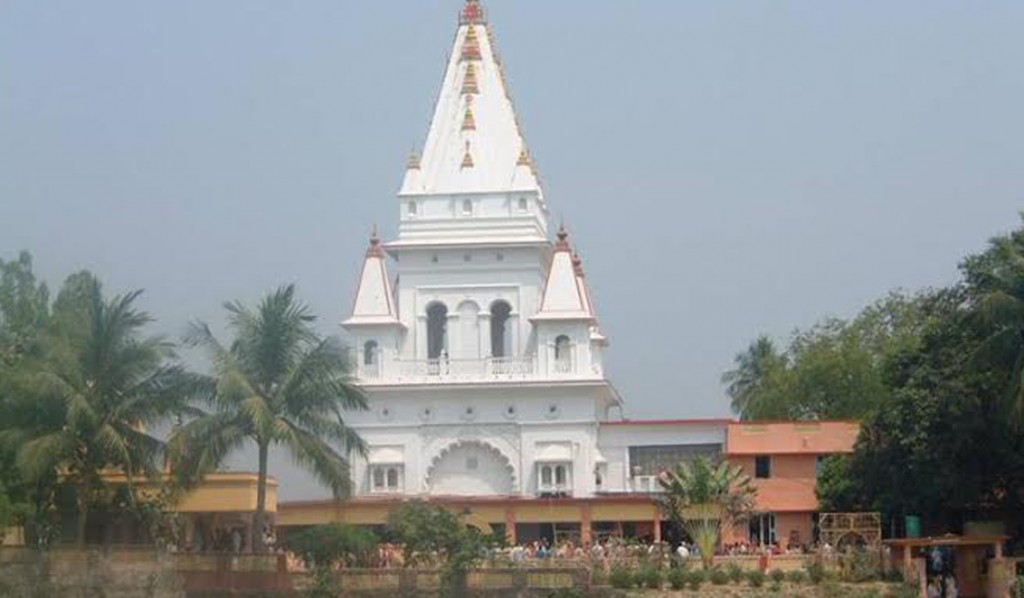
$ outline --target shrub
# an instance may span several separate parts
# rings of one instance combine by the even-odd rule
[[[631,570],[622,566],[615,566],[611,571],[608,577],[609,584],[614,588],[619,589],[628,589],[633,587],[634,583],[634,576]]]
[[[820,561],[812,560],[805,563],[804,567],[811,582],[816,585],[821,583],[825,577],[825,567]]]
[[[684,589],[687,579],[687,571],[683,568],[674,568],[669,571],[667,575],[667,580],[670,586],[674,590],[680,590]]]
[[[696,569],[689,572],[687,579],[688,587],[693,591],[699,590],[701,585],[705,582],[706,578],[705,571],[701,569]]]
[[[648,566],[637,572],[637,586],[653,589],[660,589],[663,581],[663,575],[661,570],[652,566]]]
[[[857,549],[848,553],[843,556],[843,562],[841,580],[850,582],[859,583],[873,581],[879,579],[880,575],[879,556],[875,553],[862,549]]]
[[[710,579],[712,584],[719,586],[727,584],[729,581],[729,575],[720,567],[716,567],[711,570]]]
[[[755,588],[759,588],[763,586],[766,578],[764,572],[759,569],[755,569],[757,570],[747,571],[747,580],[750,586]]]
[[[576,588],[562,588],[548,593],[546,598],[585,598],[586,595],[583,589]]]
[[[828,580],[821,585],[821,595],[827,598],[844,598],[844,592],[841,586],[836,581]]]
[[[769,574],[774,583],[778,584],[785,580],[785,572],[780,569],[773,569]]]
[[[732,583],[737,584],[741,582],[743,578],[743,571],[741,567],[736,563],[729,563],[726,569],[729,578]]]
[[[807,579],[807,575],[804,571],[800,570],[791,570],[786,575],[787,581],[794,584],[801,584],[805,583]]]
[[[768,589],[773,593],[777,593],[781,591],[781,585],[778,581],[773,581],[772,585]]]
[[[901,583],[889,589],[887,596],[887,598],[918,598],[920,594],[919,588],[915,585]],[[1024,598],[1024,595],[1020,596],[1014,596],[1014,598]]]

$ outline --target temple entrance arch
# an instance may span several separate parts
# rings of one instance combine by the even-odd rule
[[[433,496],[465,496],[510,495],[514,493],[515,485],[515,470],[509,459],[495,447],[483,441],[472,440],[454,442],[441,451],[433,460],[428,469],[426,480],[428,493]]]

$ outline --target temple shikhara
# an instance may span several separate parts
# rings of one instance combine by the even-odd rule
[[[700,453],[735,459],[747,465],[762,487],[761,515],[732,535],[745,539],[809,542],[813,529],[815,464],[819,455],[850,450],[858,427],[850,423],[740,425],[725,419],[632,421],[623,417],[623,399],[605,375],[604,353],[610,342],[602,332],[582,260],[567,229],[553,229],[548,202],[517,117],[484,6],[471,0],[459,12],[458,27],[422,153],[410,155],[395,206],[399,216],[397,238],[382,241],[374,231],[363,259],[351,314],[342,324],[356,355],[356,378],[370,399],[371,410],[346,416],[370,448],[353,466],[355,495],[351,500],[281,503],[275,521],[284,528],[336,521],[380,526],[395,503],[417,496],[450,505],[486,531],[503,533],[512,541],[573,539],[584,544],[606,534],[661,540],[663,523],[650,495],[658,490],[658,473]]]

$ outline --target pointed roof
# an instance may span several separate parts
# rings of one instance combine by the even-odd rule
[[[572,260],[576,282],[588,311],[594,320],[590,330],[590,340],[594,343],[603,346],[609,345],[609,341],[600,331],[597,320],[596,311],[593,305],[583,266],[582,259],[578,252],[573,252]]]
[[[542,193],[536,174],[528,157],[524,166],[522,156],[526,147],[505,82],[504,75],[480,0],[468,0],[459,15],[459,24],[423,152],[420,156],[418,172],[407,172],[400,195],[471,193],[497,193],[513,191]],[[467,160],[467,142],[473,147],[471,160]],[[472,169],[465,165],[471,161]]]
[[[386,267],[386,257],[375,228],[371,235],[362,270],[351,316],[341,324],[346,327],[365,325],[393,325],[402,326],[397,317],[397,311]]]
[[[572,248],[568,241],[568,234],[563,225],[559,230],[540,310],[531,320],[580,320],[592,322],[594,319],[586,286],[581,277],[577,276],[577,268],[573,258]]]

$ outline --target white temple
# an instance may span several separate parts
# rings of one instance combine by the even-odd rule
[[[639,481],[627,468],[630,447],[638,445],[628,427],[606,428],[621,415],[621,398],[605,376],[602,360],[608,341],[601,333],[582,265],[564,228],[550,235],[548,206],[516,117],[494,42],[480,3],[470,0],[463,10],[423,152],[410,158],[400,193],[398,239],[382,243],[374,233],[364,261],[351,317],[342,323],[358,353],[357,378],[373,403],[370,412],[351,415],[350,422],[370,446],[368,458],[357,460],[354,470],[357,497],[384,495],[447,497],[584,497],[631,491],[636,484],[654,485],[653,478]],[[716,451],[725,439],[723,424],[694,424],[692,442]],[[655,431],[646,435],[652,444],[667,444]],[[679,445],[680,430],[674,429],[673,444]]]

